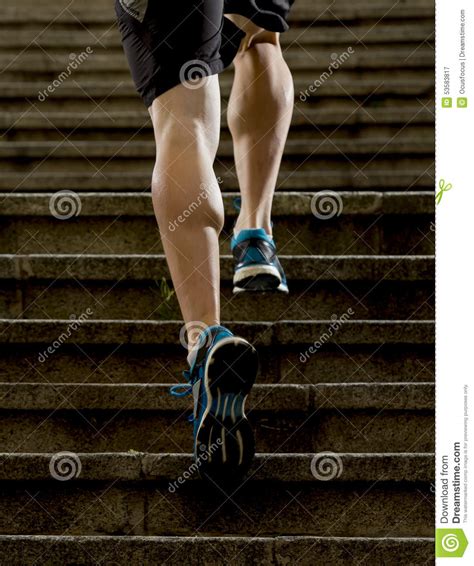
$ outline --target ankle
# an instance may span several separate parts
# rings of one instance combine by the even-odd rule
[[[203,332],[207,332],[210,327],[220,326],[220,321],[216,317],[210,316],[208,317],[202,317],[206,320],[204,321],[193,322],[185,324],[186,332],[184,340],[187,341],[188,361],[191,353],[202,346],[202,338]]]
[[[234,234],[237,235],[240,231],[250,229],[256,229],[263,228],[267,234],[271,237],[272,235],[272,227],[271,220],[268,219],[266,220],[254,218],[242,218],[239,216],[235,224],[234,229]]]

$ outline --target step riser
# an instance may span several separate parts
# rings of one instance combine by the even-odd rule
[[[225,496],[214,491],[207,492],[202,485],[198,492],[190,481],[171,495],[167,485],[151,482],[146,485],[127,484],[62,482],[44,483],[30,482],[4,485],[0,493],[0,534],[59,534],[63,535],[122,534],[145,535],[176,534],[182,535],[209,534],[231,535],[236,534],[254,536],[257,531],[260,537],[277,533],[329,536],[386,536],[388,531],[393,536],[433,536],[434,507],[428,484],[338,484],[322,482],[315,486],[300,484],[283,484],[284,489],[276,489],[271,483],[263,482],[247,484],[226,503]],[[302,503],[306,511],[302,512]]]
[[[127,126],[121,128],[109,121],[108,125],[99,125],[95,130],[92,118],[80,127],[61,125],[61,121],[53,118],[49,124],[46,118],[42,118],[42,123],[34,124],[29,129],[18,127],[22,124],[8,124],[4,131],[0,131],[4,136],[3,141],[15,142],[24,144],[35,140],[39,143],[44,142],[63,142],[65,136],[77,145],[84,141],[90,144],[97,141],[110,142],[121,142],[125,139],[132,139],[137,142],[148,142],[153,139],[152,125],[145,115],[138,120],[128,120]],[[349,138],[356,138],[355,144],[373,139],[379,139],[388,140],[396,135],[405,126],[395,121],[393,124],[380,125],[375,128],[365,123],[353,125],[349,123],[342,127],[333,124],[326,119],[325,123],[318,122],[318,132],[314,132],[314,125],[301,124],[301,115],[295,118],[288,138],[290,142],[297,142],[302,139],[309,139],[313,145],[308,150],[319,147],[328,136],[336,144],[343,143]],[[423,114],[418,125],[415,117],[410,127],[405,128],[407,142],[417,143],[421,142],[430,147],[434,145],[434,139],[431,115],[427,116]],[[222,123],[221,134],[221,141],[227,143],[231,137],[226,125]],[[287,155],[292,154],[290,149]]]
[[[69,412],[1,411],[2,428],[5,432],[0,433],[0,444],[5,452],[40,452],[53,453],[65,451],[78,452],[126,452],[132,449],[141,452],[166,452],[172,447],[173,452],[191,453],[193,449],[191,425],[186,422],[185,414],[173,413],[166,415],[151,411],[132,412],[125,410],[109,411],[92,411],[84,410]],[[434,414],[429,411],[340,411],[318,410],[311,419],[309,415],[260,412],[252,415],[252,398],[248,403],[251,420],[255,427],[257,452],[282,453],[294,452],[315,453],[324,451],[364,453],[373,452],[433,452],[434,446],[432,435],[434,427]]]
[[[434,319],[434,284],[429,282],[403,283],[385,283],[371,282],[363,283],[341,282],[327,283],[290,281],[290,294],[249,294],[234,296],[231,282],[224,282],[221,288],[221,316],[227,320],[269,320],[282,319],[305,320],[323,319],[328,320],[352,309],[354,318],[360,320],[411,319],[415,320]],[[40,318],[67,319],[73,314],[84,313],[89,307],[93,312],[93,319],[164,320],[175,320],[180,318],[179,306],[175,297],[168,300],[159,290],[160,281],[152,281],[131,285],[108,282],[93,284],[86,282],[73,282],[69,284],[61,284],[50,281],[39,284],[17,284],[8,281],[2,283],[4,290],[0,302],[0,318],[16,318],[36,319]]]
[[[39,171],[60,171],[70,167],[72,172],[80,166],[85,167],[97,175],[121,169],[125,174],[133,169],[143,170],[154,163],[154,155],[155,147],[153,142],[143,142],[134,147],[129,145],[115,153],[113,148],[99,149],[100,142],[91,142],[91,147],[71,143],[68,148],[61,151],[64,141],[58,144],[53,143],[43,147],[39,146],[35,149],[11,147],[0,151],[3,172],[16,171],[21,164],[23,168],[28,164]],[[326,142],[315,140],[302,147],[291,147],[285,152],[283,171],[293,165],[304,165],[307,169],[318,164],[324,169],[332,162],[347,161],[348,157],[354,158],[355,165],[365,174],[368,166],[372,164],[372,159],[375,153],[386,160],[388,155],[399,156],[403,161],[407,154],[412,154],[416,165],[434,153],[434,140],[426,140],[390,142],[385,137],[359,144],[353,141],[348,144],[344,141],[337,140]],[[219,151],[216,159],[221,169],[232,170],[233,163],[232,148],[228,145]]]
[[[0,345],[0,375],[3,382],[25,381],[43,383],[46,375],[49,383],[176,383],[182,381],[182,372],[185,367],[186,350],[179,345],[164,348],[157,345],[146,347],[131,347],[126,345],[92,346],[80,344],[80,348],[65,342],[54,355],[48,355],[44,362],[38,361],[38,357],[45,349],[44,343],[29,346],[16,344],[13,349],[7,345]],[[383,345],[357,346],[345,345],[341,347],[325,345],[314,354],[302,359],[301,355],[307,347],[290,347],[281,345],[277,348],[258,347],[260,363],[259,383],[290,383],[423,382],[434,381],[434,346],[395,346]]]
[[[71,51],[56,47],[48,50],[47,54],[37,47],[36,51],[28,48],[20,57],[14,52],[8,53],[4,51],[0,54],[0,67],[7,70],[10,75],[18,73],[23,77],[29,72],[34,74],[36,78],[41,78],[43,74],[58,76],[62,73],[65,81],[73,76],[79,80],[94,78],[95,73],[99,79],[124,80],[129,79],[129,71],[122,48],[118,43],[105,49],[96,42],[92,40],[89,45],[83,47],[84,51],[80,51],[71,58]],[[352,55],[339,45],[313,46],[306,50],[294,45],[284,49],[284,58],[293,72],[302,71],[320,73],[327,72],[326,80],[331,79],[333,71],[331,66],[338,57],[342,58],[339,67],[347,70],[363,68],[367,69],[409,69],[418,68],[431,70],[434,64],[434,50],[430,47],[415,44],[405,46],[369,46],[365,49],[354,48]],[[70,66],[75,59],[76,69]],[[7,81],[8,77],[2,79]]]
[[[303,103],[299,100],[300,91],[296,91],[296,104],[301,106],[297,108],[293,114],[293,120],[306,124],[308,118],[314,123],[319,125],[328,123],[333,125],[334,129],[342,124],[350,125],[358,116],[363,123],[371,124],[374,118],[379,123],[386,123],[388,118],[397,114],[397,111],[408,105],[414,109],[406,119],[400,119],[400,126],[405,125],[412,118],[411,124],[417,124],[421,119],[433,123],[433,100],[430,92],[417,97],[418,102],[414,107],[412,99],[401,97],[390,98],[388,95],[382,99],[373,102],[367,101],[362,110],[358,105],[364,99],[351,99],[347,100],[341,97],[327,97],[322,94],[313,104],[310,100]],[[37,110],[35,111],[30,105],[26,106],[24,100],[18,95],[16,101],[11,97],[2,99],[2,107],[5,112],[16,112],[18,117],[28,110],[27,114],[23,116],[23,121],[28,121],[28,117],[37,116],[42,123],[42,127],[50,130],[51,126],[44,116],[55,115],[53,113],[82,114],[70,127],[81,129],[95,119],[100,119],[106,129],[115,128],[120,122],[114,122],[114,113],[133,112],[139,112],[142,117],[139,121],[139,127],[146,126],[149,121],[149,116],[141,100],[131,92],[129,96],[124,98],[116,98],[112,97],[100,101],[100,108],[88,98],[83,99],[77,94],[71,94],[71,98],[55,96],[39,104],[35,102]],[[340,119],[329,119],[330,111],[349,108]],[[321,110],[325,116],[315,120],[311,112],[313,108]],[[31,100],[37,99],[39,87],[30,93]],[[384,117],[378,115],[381,108],[385,110]],[[5,115],[1,123],[4,128]]]
[[[235,334],[244,336],[257,347],[266,346],[299,346],[313,354],[315,344],[326,334],[325,343],[335,345],[378,345],[383,344],[411,345],[416,344],[429,345],[433,344],[434,334],[434,321],[415,320],[369,321],[352,320],[348,314],[341,318],[338,325],[329,332],[331,321],[318,320],[306,321],[277,320],[272,322],[258,321],[253,322],[239,321],[228,322],[222,321],[225,326],[230,324]],[[56,320],[52,319],[31,320],[25,319],[0,319],[0,334],[3,343],[42,344],[49,346],[54,342],[60,345],[72,338],[76,344],[130,345],[176,345],[178,336],[182,333],[182,322],[178,320],[173,321],[93,320],[91,312],[86,312],[69,319]],[[202,324],[198,322],[193,326],[193,330],[202,328]]]
[[[126,135],[128,140],[134,133],[138,140],[143,135],[149,136],[152,132],[152,125],[146,109],[135,104],[136,108],[124,107],[113,113],[96,112],[92,113],[82,112],[80,107],[72,106],[68,112],[57,110],[45,115],[41,107],[25,114],[5,113],[0,116],[0,130],[4,136],[4,140],[14,140],[18,136],[25,136],[25,141],[31,141],[36,136],[44,141],[50,136],[59,136],[56,128],[61,130],[70,139],[81,136],[94,136],[98,139],[111,139],[118,132],[122,141]],[[395,127],[401,128],[409,122],[411,128],[416,125],[423,133],[427,130],[427,124],[432,126],[434,122],[433,109],[433,101],[428,98],[414,104],[409,101],[398,101],[395,105],[389,101],[359,107],[355,101],[340,101],[326,104],[320,99],[317,104],[306,103],[302,112],[303,107],[297,109],[292,116],[292,130],[309,129],[308,123],[316,124],[321,131],[334,136],[345,135],[358,127],[363,133],[393,132]],[[221,121],[221,137],[229,135],[225,114]],[[311,133],[317,135],[312,126]],[[378,125],[374,128],[374,119]]]
[[[308,92],[306,101],[316,102],[322,97],[341,98],[346,100],[348,96],[362,97],[361,102],[376,92],[378,97],[408,97],[412,102],[414,97],[426,97],[432,95],[434,87],[434,74],[432,70],[399,70],[395,69],[387,79],[387,70],[374,70],[366,72],[340,70],[337,81],[328,80],[312,91],[308,89],[318,77],[312,72],[299,72],[294,78],[295,96]],[[31,103],[25,103],[25,96],[40,105],[44,112],[49,107],[50,111],[58,108],[55,101],[67,99],[71,100],[76,99],[83,100],[93,96],[99,104],[108,97],[125,103],[125,99],[139,100],[136,90],[130,78],[117,84],[113,81],[93,81],[81,80],[82,89],[77,87],[70,81],[65,81],[52,92],[47,91],[45,96],[46,100],[42,102],[37,97],[58,77],[52,73],[48,80],[35,83],[31,83],[31,72],[22,77],[16,75],[14,81],[3,81],[1,97],[2,102],[9,100],[21,105],[24,110],[31,109]],[[228,72],[223,74],[221,81],[221,90],[224,100],[228,99],[232,83],[232,75]],[[97,103],[93,106],[97,110]]]
[[[399,191],[434,190],[434,161],[419,158],[415,167],[412,160],[402,160],[395,164],[381,159],[377,159],[383,169],[376,168],[370,163],[365,170],[365,175],[339,162],[336,170],[333,163],[329,168],[323,169],[322,166],[315,171],[303,165],[296,171],[282,170],[278,177],[277,184],[278,189],[290,191],[312,191],[328,189],[337,189],[345,191],[355,189],[362,191],[373,190],[377,192],[391,190]],[[146,191],[150,189],[151,169],[142,171],[138,169],[126,174],[122,171],[111,173],[105,178],[94,169],[94,175],[88,171],[55,173],[33,173],[26,175],[21,171],[0,176],[0,190],[5,191],[40,191],[47,192],[64,190],[83,191],[109,191],[114,193],[118,191]],[[222,190],[238,191],[239,187],[235,172],[223,169],[217,162],[215,168],[216,175],[222,179]],[[423,170],[416,168],[422,164]]]
[[[101,564],[105,561],[116,566],[138,565],[153,566],[165,563],[169,566],[181,566],[185,564],[199,564],[205,555],[208,563],[217,566],[245,566],[249,564],[298,564],[302,566],[325,566],[329,564],[364,563],[370,555],[370,566],[385,566],[394,562],[394,557],[401,564],[426,564],[434,562],[434,539],[397,539],[378,538],[360,540],[347,538],[339,539],[326,539],[306,537],[269,539],[252,537],[251,541],[240,538],[217,538],[205,539],[201,537],[185,539],[155,538],[151,539],[115,537],[111,538],[45,538],[19,537],[15,538],[0,538],[0,553],[9,557],[10,566],[36,566],[42,562],[52,566],[63,566],[68,563],[81,564]]]
[[[432,214],[396,215],[381,215],[380,216],[350,217],[341,216],[326,220],[299,216],[275,218],[274,234],[280,254],[354,255],[395,254],[430,255],[434,253],[434,233],[432,229]],[[163,252],[156,221],[153,217],[122,217],[118,216],[88,218],[79,216],[64,221],[52,217],[0,218],[0,247],[2,253],[23,254],[45,253],[94,254],[158,254]],[[228,254],[235,218],[227,219],[220,241],[221,253]]]

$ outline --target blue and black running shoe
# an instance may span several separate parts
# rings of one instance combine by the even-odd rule
[[[242,338],[234,336],[228,329],[222,326],[212,326],[201,332],[197,346],[191,354],[190,369],[183,373],[189,383],[176,385],[171,388],[171,393],[176,396],[184,396],[192,393],[194,398],[194,409],[192,419],[194,426],[194,456],[202,477],[209,477],[216,480],[230,480],[241,477],[249,468],[255,453],[255,444],[253,432],[245,413],[245,401],[255,381],[258,369],[258,359],[257,352],[251,344]]]
[[[285,274],[276,254],[276,247],[273,240],[263,228],[242,230],[232,238],[231,247],[235,263],[235,269],[233,281],[234,285],[233,292],[238,293],[245,291],[277,291],[288,293],[288,287]]]

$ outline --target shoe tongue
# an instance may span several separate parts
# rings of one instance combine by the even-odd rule
[[[205,354],[211,345],[222,338],[233,335],[226,327],[219,325],[214,325],[209,327],[208,327],[202,331],[193,349],[188,353],[187,360],[191,370],[196,363],[204,359]]]

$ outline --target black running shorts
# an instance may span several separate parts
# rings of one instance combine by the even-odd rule
[[[136,87],[146,106],[150,106],[155,98],[180,83],[219,73],[231,63],[236,54],[244,33],[223,14],[241,14],[268,31],[282,32],[288,29],[286,18],[294,0],[116,0],[115,5],[123,46]]]

